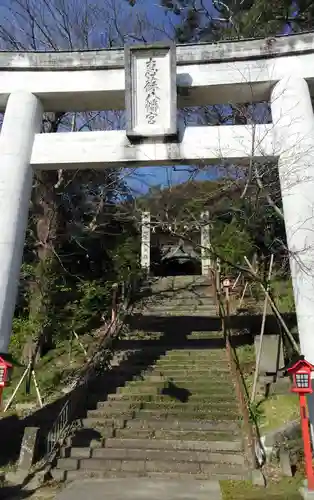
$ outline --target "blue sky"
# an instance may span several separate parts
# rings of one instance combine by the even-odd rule
[[[150,42],[165,39],[172,37],[174,28],[179,18],[173,15],[169,15],[165,9],[160,6],[160,0],[137,0],[134,8],[130,7],[127,0],[49,0],[30,0],[20,2],[25,5],[29,5],[38,23],[45,28],[59,49],[69,49],[68,39],[63,39],[55,26],[58,26],[46,5],[65,5],[70,17],[76,12],[95,8],[97,11],[89,30],[88,46],[92,49],[108,47],[110,40],[116,45],[133,42],[136,38],[137,32],[144,33],[145,41]],[[171,167],[152,167],[148,166],[132,172],[128,179],[129,186],[136,192],[145,192],[151,185],[160,185],[165,186],[185,181],[189,179],[191,175],[182,164],[176,171]],[[23,15],[18,16],[15,12],[21,9],[18,5],[21,0],[0,0],[0,15],[1,23],[7,23],[8,31],[21,42],[22,47],[29,48],[33,43],[31,38],[32,26],[25,30],[25,12],[19,12]],[[46,39],[39,30],[37,33],[36,48],[42,50],[52,50]],[[208,170],[201,172],[197,177],[201,179],[216,177],[217,173],[213,167]],[[73,49],[83,49],[86,45],[80,46],[80,40],[73,40]],[[203,6],[208,9],[212,9],[212,0],[202,0]],[[139,27],[139,19],[145,20]],[[77,19],[73,16],[74,24]]]
[[[215,179],[221,176],[221,170],[220,170],[214,166],[209,166],[204,170],[200,170],[195,173],[195,169],[188,165],[181,165],[176,167],[149,167],[149,166],[134,170],[128,175],[128,185],[134,190],[134,194],[137,194],[147,192],[151,186],[159,186],[165,188],[194,179],[199,180],[210,180]]]

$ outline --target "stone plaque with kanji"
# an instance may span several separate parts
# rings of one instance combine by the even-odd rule
[[[127,136],[131,139],[170,136],[175,135],[177,131],[176,116],[177,109],[175,47],[171,44],[157,44],[153,45],[130,46],[125,48],[125,71],[126,83],[125,87],[126,103]]]

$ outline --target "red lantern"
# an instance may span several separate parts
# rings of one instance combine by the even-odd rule
[[[293,386],[291,390],[293,392],[301,394],[309,394],[313,392],[312,388],[311,379],[311,373],[314,369],[314,367],[312,364],[301,358],[292,366],[286,371],[291,374],[293,378]]]
[[[12,370],[12,364],[6,361],[1,357],[0,358],[0,388],[2,388],[8,384],[10,382]]]
[[[301,425],[304,449],[305,466],[308,485],[308,490],[313,492],[314,488],[314,473],[312,463],[312,451],[309,427],[309,422],[307,408],[306,394],[310,394],[313,392],[312,388],[311,373],[314,369],[313,365],[304,359],[304,356],[300,356],[298,360],[287,369],[287,372],[293,376],[293,386],[291,391],[299,394]]]

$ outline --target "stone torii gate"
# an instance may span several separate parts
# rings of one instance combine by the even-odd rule
[[[210,234],[209,211],[201,212],[200,223],[196,225],[200,232],[201,261],[202,275],[207,277],[211,268],[210,245]],[[151,248],[151,233],[156,228],[151,223],[151,214],[147,211],[143,211],[141,219],[141,268],[149,275],[151,262],[150,260]],[[193,224],[194,228],[195,224]]]
[[[9,345],[34,169],[101,169],[115,165],[173,165],[182,162],[196,164],[216,163],[223,159],[233,162],[249,163],[252,156],[256,162],[265,160],[278,163],[288,244],[291,255],[291,269],[301,347],[306,359],[314,364],[314,118],[310,93],[314,80],[314,38],[313,33],[276,38],[271,45],[265,40],[256,40],[179,46],[175,48],[169,45],[137,46],[127,49],[67,53],[63,52],[47,53],[0,53],[0,108],[5,111],[0,143],[0,352],[6,352]],[[255,126],[198,126],[179,128],[176,122],[177,107],[217,104],[258,102],[267,100],[271,103],[272,122]],[[87,111],[127,108],[127,130],[40,134],[43,111]]]

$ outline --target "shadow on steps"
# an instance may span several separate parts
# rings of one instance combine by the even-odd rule
[[[163,331],[159,339],[143,340],[126,339],[116,340],[113,347],[114,352],[118,355],[121,353],[125,356],[118,364],[102,374],[90,383],[88,390],[88,400],[85,410],[78,418],[84,419],[89,410],[97,409],[98,403],[108,401],[108,395],[116,393],[118,388],[123,386],[135,379],[139,380],[144,379],[149,375],[149,370],[153,368],[156,362],[169,351],[169,344],[174,348],[183,347],[190,348],[190,342],[186,337],[192,332],[186,329],[180,332],[180,340],[178,343],[178,335],[173,343],[173,329]],[[187,403],[192,395],[192,393],[188,388],[178,386],[171,377],[164,380],[164,387],[159,388],[159,394],[182,403]],[[100,440],[99,432],[92,429],[82,429],[77,431],[75,436],[70,443],[73,445],[88,446],[92,440]],[[217,349],[223,351],[225,348],[225,343],[223,338],[220,336],[213,339],[203,339],[202,346],[206,345],[206,349]],[[237,341],[242,341],[239,337]],[[242,340],[247,341],[246,337]]]
[[[161,391],[161,395],[169,396],[170,398],[175,399],[183,403],[186,403],[189,399],[192,394],[188,389],[182,387],[178,387],[173,381],[172,379],[169,379],[168,383],[167,381],[167,386],[162,389]]]
[[[182,328],[186,331],[211,331],[216,332],[221,331],[221,319],[216,317],[192,316],[187,315],[163,317],[157,315],[146,316],[139,313],[128,317],[126,321],[131,328],[152,331],[171,330],[177,334]],[[262,320],[262,314],[254,315],[234,315],[230,317],[230,326],[231,330],[246,332],[247,335],[252,337],[260,334],[260,327]],[[274,315],[267,315],[265,325],[264,335],[278,333],[279,329],[278,321]],[[292,331],[296,326],[296,317],[294,313],[287,313],[282,316],[288,328]]]

